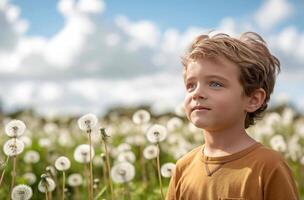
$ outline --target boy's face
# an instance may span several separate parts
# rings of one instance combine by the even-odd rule
[[[195,126],[208,130],[213,130],[213,131],[225,128],[231,126],[240,125],[244,126],[244,121],[246,114],[245,109],[248,99],[243,93],[243,88],[239,81],[240,72],[237,65],[223,57],[220,57],[215,60],[207,59],[199,59],[188,64],[185,78],[186,94],[184,102],[185,111],[188,118]]]

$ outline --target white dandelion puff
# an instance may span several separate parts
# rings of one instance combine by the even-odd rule
[[[41,181],[39,182],[38,186],[38,190],[43,193],[47,192],[51,192],[55,190],[56,186],[56,185],[53,179],[48,177],[43,177]],[[46,175],[41,175],[44,176]]]
[[[145,147],[143,151],[143,156],[147,159],[149,160],[152,159],[156,158],[158,154],[159,150],[157,146],[155,145],[150,145],[146,147]]]
[[[123,143],[121,144],[117,147],[118,153],[121,153],[126,151],[130,151],[131,150],[131,146],[127,143]]]
[[[24,148],[24,143],[18,139],[17,138],[14,138],[7,140],[3,147],[4,153],[8,156],[12,156],[10,157],[18,155],[23,152]]]
[[[134,123],[139,125],[144,124],[149,122],[151,117],[149,112],[145,110],[141,109],[141,110],[136,111],[133,115],[132,119]]]
[[[41,147],[48,148],[52,146],[52,141],[48,138],[40,138],[38,142],[39,146]]]
[[[111,176],[114,182],[119,183],[125,183],[130,181],[134,178],[135,174],[135,169],[133,165],[131,163],[127,162],[123,162],[113,166],[113,168],[111,170]]]
[[[57,158],[55,162],[55,166],[57,170],[61,171],[65,171],[69,169],[71,165],[71,164],[70,160],[66,157],[64,156],[60,156],[62,157]]]
[[[52,177],[53,177],[57,176],[57,172],[55,168],[56,167],[49,165],[51,166],[47,166],[46,169],[47,173]]]
[[[28,172],[24,174],[23,177],[27,182],[29,185],[32,185],[36,182],[37,178],[35,174],[31,172]]]
[[[25,144],[25,147],[30,147],[32,144],[32,139],[29,137],[24,135],[18,138],[19,139]]]
[[[143,146],[145,144],[146,140],[144,136],[142,135],[136,135],[134,136],[130,136],[126,137],[125,142],[126,142],[132,145],[137,146]]]
[[[32,197],[33,193],[31,187],[28,186],[23,184],[21,184],[16,186],[15,186],[12,191],[11,196],[12,200],[28,200]]]
[[[154,143],[156,143],[161,142],[165,140],[167,135],[167,129],[163,126],[158,124],[154,124],[156,125],[151,126],[148,130],[146,135],[149,142]]]
[[[30,150],[26,152],[23,158],[25,163],[30,164],[36,163],[39,162],[40,158],[40,156],[38,152],[33,150]]]
[[[69,186],[70,185],[71,187],[75,187],[79,186],[83,183],[83,179],[81,175],[77,173],[72,173],[74,174],[69,175],[67,181]]]
[[[24,122],[23,122],[20,120],[13,120],[11,121],[5,126],[5,130],[6,134],[10,137],[18,137],[24,134],[25,130],[26,130],[26,126],[25,126]]]
[[[277,151],[285,152],[287,148],[287,145],[282,135],[277,135],[273,136],[270,140],[270,144],[273,149]]]
[[[183,122],[180,118],[176,117],[174,117],[170,119],[167,123],[167,127],[170,132],[171,130],[171,132],[176,130],[182,127],[183,123]]]
[[[172,175],[172,173],[175,168],[175,164],[173,163],[167,163],[163,164],[161,168],[161,172],[162,176],[166,178],[170,178]]]
[[[86,115],[85,115],[78,119],[78,125],[81,130],[86,131],[91,131],[96,126],[98,122],[98,117],[97,119],[96,115],[92,114],[88,114]]]
[[[74,152],[74,158],[77,162],[82,163],[86,163],[90,162],[90,157],[89,153],[90,149],[90,146],[86,144],[82,144],[78,146],[77,146]],[[92,160],[95,154],[94,150],[91,146],[91,156]]]
[[[118,156],[117,160],[120,162],[127,162],[134,163],[136,161],[136,157],[134,153],[130,151],[125,151],[127,152],[121,152]]]

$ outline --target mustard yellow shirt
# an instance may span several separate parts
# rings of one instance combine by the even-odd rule
[[[166,198],[166,200],[299,200],[299,195],[297,191],[295,182],[291,171],[283,157],[280,153],[266,147],[260,143],[256,143],[241,151],[227,156],[217,157],[208,157],[203,154],[204,145],[197,147],[177,161],[175,169],[171,178]]]

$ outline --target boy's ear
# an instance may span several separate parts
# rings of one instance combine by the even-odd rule
[[[250,112],[248,113],[254,112],[260,108],[264,102],[266,97],[266,93],[264,89],[263,88],[259,88],[252,92],[252,93],[248,98],[248,102],[245,108],[245,111]]]

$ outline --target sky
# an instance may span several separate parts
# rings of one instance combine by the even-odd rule
[[[209,31],[224,32],[236,37],[247,30],[259,33],[266,41],[273,54],[280,59],[282,70],[278,77],[274,92],[272,95],[270,105],[276,105],[282,102],[288,102],[304,113],[304,67],[304,2],[300,0],[266,0],[248,1],[236,0],[227,2],[223,0],[205,1],[200,0],[150,1],[134,0],[130,1],[102,0],[0,0],[0,97],[4,110],[9,112],[24,108],[32,108],[42,114],[53,115],[68,114],[103,113],[114,106],[135,106],[143,104],[150,104],[154,112],[163,112],[173,110],[182,104],[185,92],[182,77],[182,67],[180,59],[190,42],[198,35]]]

